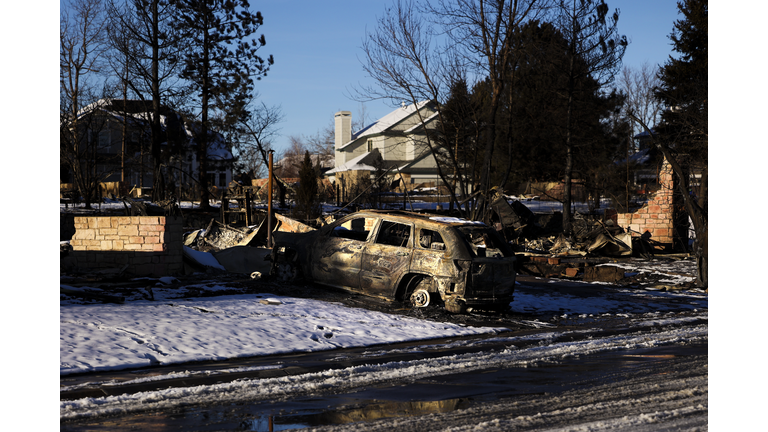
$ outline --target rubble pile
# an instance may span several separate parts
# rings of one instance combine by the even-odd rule
[[[510,203],[503,195],[499,195],[492,203],[493,212],[489,222],[499,231],[517,248],[517,252],[540,254],[548,254],[554,256],[586,256],[590,254],[604,256],[632,256],[632,236],[621,228],[615,226],[612,220],[603,221],[598,217],[576,213],[572,222],[572,234],[569,238],[562,234],[562,214],[558,212],[545,214],[535,214],[522,203],[516,200]]]

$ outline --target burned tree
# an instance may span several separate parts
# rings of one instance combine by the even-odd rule
[[[708,0],[686,0],[678,2],[678,7],[684,18],[676,22],[670,38],[673,43],[673,50],[681,55],[677,58],[670,57],[659,73],[661,83],[655,93],[666,109],[661,116],[661,121],[654,131],[635,114],[631,117],[649,132],[653,144],[664,156],[671,165],[677,179],[676,186],[682,197],[685,208],[693,223],[696,236],[694,247],[698,267],[697,286],[708,287]]]
[[[565,72],[568,80],[565,90],[566,104],[566,127],[563,142],[566,152],[564,171],[563,229],[566,234],[570,234],[572,181],[575,161],[574,150],[576,143],[574,139],[574,130],[576,126],[575,116],[578,103],[585,95],[576,84],[584,77],[590,77],[601,88],[611,83],[619,67],[627,45],[626,37],[618,34],[618,26],[619,13],[617,9],[609,16],[609,6],[602,0],[560,0],[557,5],[557,17],[555,23],[568,43],[566,54],[568,61]]]

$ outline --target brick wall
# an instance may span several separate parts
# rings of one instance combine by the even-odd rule
[[[119,217],[75,217],[74,223],[76,231],[70,242],[74,259],[78,268],[95,270],[121,267],[128,265],[126,272],[138,276],[164,276],[183,273],[182,243],[182,219],[170,217],[142,216],[135,217],[121,216]]]
[[[617,225],[640,233],[639,235],[651,236],[648,239],[661,243],[660,249],[669,249],[673,248],[674,224],[673,185],[673,172],[669,163],[664,159],[659,175],[660,188],[643,207],[633,213],[617,213],[616,218]]]

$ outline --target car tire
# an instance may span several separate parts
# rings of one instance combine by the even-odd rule
[[[281,281],[291,283],[301,279],[301,273],[295,261],[283,256],[278,256],[273,259],[272,266],[270,270],[270,275]]]
[[[299,279],[299,273],[297,267],[293,263],[283,262],[279,262],[274,264],[274,275],[280,280],[286,282],[293,282]]]
[[[409,297],[409,300],[412,306],[418,308],[424,308],[430,305],[431,298],[431,294],[427,290],[423,288],[417,287],[411,294]]]

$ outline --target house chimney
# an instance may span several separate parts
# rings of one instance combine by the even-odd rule
[[[338,148],[351,141],[351,111],[340,111],[335,114],[335,148]]]

